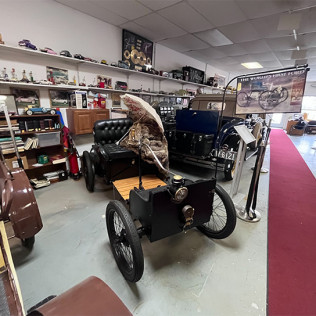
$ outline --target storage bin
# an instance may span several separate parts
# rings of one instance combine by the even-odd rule
[[[60,132],[50,132],[46,133],[36,134],[36,136],[38,139],[38,146],[41,147],[45,147],[52,146],[60,144]]]

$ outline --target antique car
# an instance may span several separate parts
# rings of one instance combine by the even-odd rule
[[[146,235],[151,242],[194,228],[198,229],[208,237],[219,239],[226,238],[234,231],[236,223],[236,214],[233,202],[223,188],[217,184],[215,178],[193,181],[171,172],[168,168],[168,147],[160,118],[150,105],[136,96],[126,94],[121,97],[130,111],[128,119],[115,119],[95,122],[94,133],[95,143],[90,152],[84,151],[83,156],[83,172],[88,190],[93,191],[95,174],[103,176],[107,182],[113,184],[114,200],[108,203],[106,211],[106,224],[112,251],[118,267],[125,279],[131,282],[137,282],[142,276],[144,269],[144,259],[140,241],[141,236]],[[139,221],[139,225],[135,226],[134,221]]]
[[[43,226],[37,203],[30,182],[23,169],[17,168],[10,170],[6,164],[1,151],[0,156],[1,156],[0,165],[0,176],[1,206],[0,221],[9,222],[11,223],[14,233],[14,237],[21,239],[22,245],[30,249],[32,248],[35,241],[35,235],[41,230]]]
[[[57,55],[57,54],[53,49],[46,47],[42,49],[39,50],[42,52],[49,53],[47,54]]]
[[[80,54],[76,54],[75,53],[74,58],[81,60],[84,60],[86,58]]]
[[[47,108],[37,107],[33,107],[30,105],[24,108],[25,112],[27,115],[40,114],[46,114],[48,113],[52,115],[56,114],[56,110],[55,109]]]
[[[234,127],[245,124],[245,120],[246,116],[235,115],[234,110],[236,95],[227,95],[223,113],[221,113],[221,107],[222,95],[210,95],[204,94],[193,99],[190,105],[190,109],[176,110],[172,104],[165,102],[161,102],[154,107],[162,120],[168,142],[169,153],[171,161],[178,161],[203,167],[223,171],[226,180],[232,180],[234,176],[238,148],[240,138]],[[256,131],[256,138],[261,138],[260,130],[256,129],[249,125],[249,127],[252,131]],[[255,145],[257,146],[259,139]]]

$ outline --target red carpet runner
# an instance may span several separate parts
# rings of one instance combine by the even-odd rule
[[[316,180],[292,142],[282,130],[272,130],[270,138],[271,149],[270,158],[269,212],[268,217],[268,316],[283,315],[316,315]]]

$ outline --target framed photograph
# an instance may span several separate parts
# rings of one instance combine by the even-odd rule
[[[34,107],[40,107],[40,103],[39,90],[37,90],[21,89],[11,88],[11,92],[14,96],[17,108],[18,107],[25,107],[29,105],[31,105]]]
[[[46,68],[47,70],[47,80],[53,83],[54,84],[68,84],[68,70],[47,66]]]
[[[302,101],[305,87],[307,71],[306,69],[300,69],[298,70],[286,70],[281,72],[264,74],[262,75],[255,75],[239,78],[237,81],[236,114],[250,114],[273,113],[301,113]]]
[[[14,95],[10,95],[0,94],[0,101],[2,101],[7,107],[8,112],[12,114],[17,114],[17,109]],[[0,110],[0,114],[3,114],[3,111]]]
[[[142,66],[147,65],[152,65],[153,55],[153,42],[143,37],[124,29],[123,28],[122,56],[122,60],[128,64],[130,69],[142,70]]]
[[[122,94],[116,93],[112,93],[111,97],[112,99],[112,107],[115,108],[121,108],[121,100],[120,95]]]
[[[68,91],[60,90],[49,90],[50,99],[51,105],[51,107],[69,107],[69,93]]]
[[[218,87],[223,88],[226,86],[225,81],[226,81],[226,77],[218,74],[215,74],[214,77],[214,81],[217,82],[218,86]]]

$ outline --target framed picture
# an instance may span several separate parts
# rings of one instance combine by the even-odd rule
[[[17,113],[17,109],[14,95],[10,95],[0,94],[0,101],[2,101],[1,104],[3,102],[7,107],[8,112],[12,114],[16,114]],[[4,112],[0,110],[0,114],[2,114]]]
[[[128,64],[130,69],[142,70],[142,66],[147,65],[152,65],[153,55],[153,42],[127,30],[123,29],[122,56],[122,60]]]
[[[305,69],[298,69],[296,70],[285,70],[281,72],[258,75],[250,75],[246,77],[238,78],[237,83],[236,110],[236,114],[250,114],[273,113],[300,113],[302,105],[306,80],[307,70]]]
[[[121,108],[121,100],[120,95],[122,94],[116,93],[112,93],[111,97],[112,99],[112,107],[115,108]]]
[[[215,74],[214,77],[214,81],[217,82],[218,86],[219,87],[224,88],[225,86],[226,77],[218,74]]]
[[[39,94],[39,90],[20,89],[12,88],[11,87],[11,92],[14,96],[17,108],[18,107],[24,107],[30,105],[32,105],[34,107],[40,107],[40,101]]]
[[[58,90],[49,90],[50,99],[51,105],[51,107],[69,107],[69,93],[68,91]]]
[[[68,84],[68,70],[47,66],[46,68],[47,70],[47,80],[53,83],[54,84]]]

